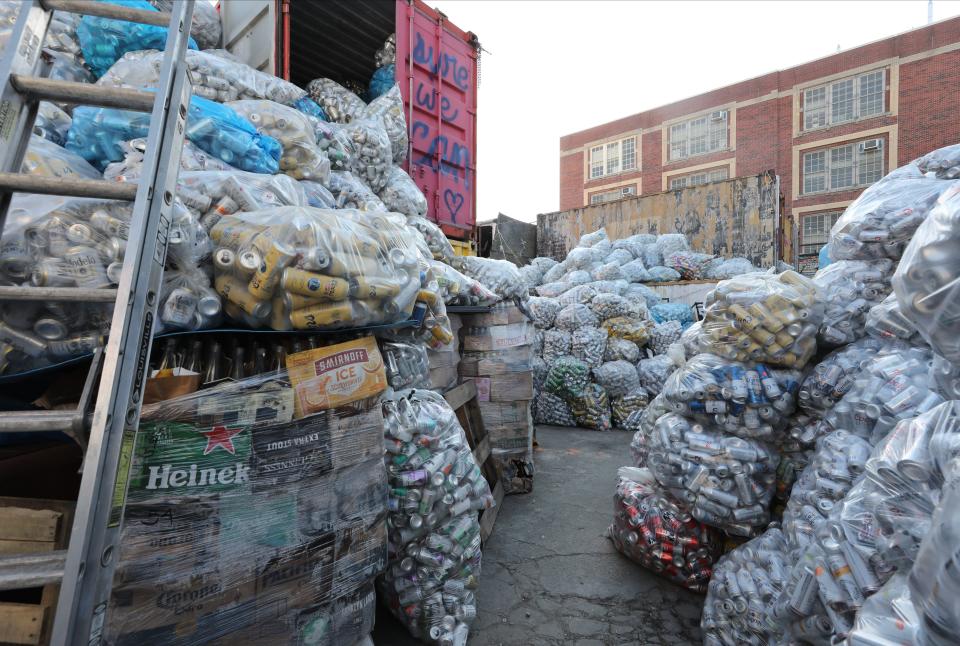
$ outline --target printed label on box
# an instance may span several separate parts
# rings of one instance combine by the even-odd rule
[[[387,388],[386,376],[382,357],[373,337],[365,337],[348,342],[289,355],[286,364],[296,397],[296,416],[300,417],[377,395]]]
[[[476,385],[478,402],[490,402],[490,395],[491,381],[489,377],[477,377],[473,379]]]

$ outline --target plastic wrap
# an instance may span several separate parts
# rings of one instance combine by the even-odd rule
[[[865,330],[870,336],[878,339],[889,340],[897,339],[909,342],[917,341],[918,333],[914,324],[902,314],[896,294],[891,294],[880,303],[871,307],[865,318]]]
[[[590,373],[590,366],[584,362],[572,356],[562,356],[552,361],[544,386],[546,391],[562,398],[568,401],[583,396],[589,383]]]
[[[407,216],[424,218],[427,214],[428,208],[426,199],[423,194],[406,172],[398,166],[392,166],[388,173],[386,184],[379,192],[379,196],[389,210],[402,213]]]
[[[529,493],[533,490],[534,463],[532,449],[506,449],[493,448],[490,452],[502,483],[505,495]]]
[[[714,259],[713,255],[684,250],[671,253],[664,256],[664,265],[677,271],[683,280],[695,280],[703,278],[707,267],[710,261]]]
[[[632,301],[641,300],[645,302],[649,309],[661,302],[660,296],[646,285],[638,284],[630,284],[626,290],[622,295]]]
[[[831,260],[869,260],[883,258],[899,259],[906,245],[927,216],[941,194],[950,187],[951,182],[921,176],[914,163],[895,171],[866,189],[845,211],[831,229],[829,237],[829,252]]]
[[[960,182],[952,181],[949,189],[944,192],[928,218],[920,225],[906,250],[893,278],[893,283],[902,314],[914,324],[922,337],[932,346],[937,353],[950,361],[960,364]]]
[[[817,272],[813,279],[820,291],[824,305],[824,316],[818,334],[818,343],[826,347],[834,347],[850,343],[866,334],[865,323],[866,315],[870,308],[887,296],[891,292],[890,280],[894,267],[893,260],[879,259],[871,262],[857,261],[838,261]]]
[[[540,424],[570,427],[576,426],[576,421],[567,403],[563,398],[548,391],[539,393],[533,403],[533,415],[535,423]]]
[[[534,325],[538,328],[546,330],[553,327],[557,315],[560,310],[560,305],[556,300],[543,297],[531,297],[526,304],[526,308],[532,317]]]
[[[779,274],[753,274],[720,282],[707,298],[705,317],[703,324],[704,338],[702,342],[704,349],[714,354],[744,361],[754,361],[789,367],[802,368],[816,352],[816,334],[823,317],[822,305],[818,300],[817,286],[810,280],[790,270]]]
[[[956,179],[960,178],[960,144],[954,144],[933,151],[916,160],[916,164],[920,171],[924,173],[934,173],[938,179]]]
[[[167,28],[163,27],[86,15],[80,21],[77,31],[77,37],[87,65],[99,78],[119,59],[126,53],[141,50],[162,50],[166,47]],[[149,11],[157,11],[147,0],[108,0],[112,4]],[[188,44],[189,48],[194,50],[198,49],[196,41],[191,37]]]
[[[247,121],[225,106],[194,96],[188,111],[186,137],[203,150],[241,170],[271,174],[278,172],[282,148],[277,140],[261,134]],[[103,108],[81,106],[74,109],[72,125],[67,138],[67,148],[76,152],[101,170],[109,163],[122,160],[125,155],[120,142],[147,136],[149,129],[150,114]]]
[[[348,123],[357,118],[362,118],[366,105],[357,95],[329,78],[320,78],[309,82],[305,89],[313,100],[321,106],[330,121],[338,123]]]
[[[516,298],[524,300],[528,297],[528,293],[521,279],[516,265],[508,261],[470,256],[456,256],[451,264],[465,274],[473,278],[504,299]]]
[[[722,538],[718,532],[693,520],[689,513],[683,511],[657,491],[652,476],[647,470],[626,467],[620,469],[617,487],[614,496],[614,521],[606,532],[617,550],[636,563],[661,575],[673,582],[698,592],[705,592],[714,564],[721,552]]]
[[[658,418],[650,438],[648,464],[661,486],[691,511],[693,518],[737,536],[751,536],[769,522],[768,506],[775,491],[775,479],[779,456],[773,447],[761,441],[730,436],[671,413]]]
[[[787,588],[791,571],[786,542],[780,529],[770,529],[762,535],[734,549],[720,559],[714,568],[704,605],[701,626],[705,645],[713,646],[743,643],[761,646],[779,643],[783,636],[771,601]]]
[[[543,332],[543,348],[542,355],[545,361],[549,363],[562,356],[570,354],[571,346],[571,333],[558,329],[550,329]]]
[[[584,325],[579,327],[571,333],[571,355],[577,359],[584,362],[592,368],[598,367],[602,362],[605,351],[608,334],[606,329]]]
[[[680,339],[682,332],[682,325],[677,321],[669,321],[655,325],[650,333],[649,345],[654,354],[661,354],[666,353],[669,347]]]
[[[656,323],[662,323],[666,321],[676,321],[682,324],[693,323],[693,313],[691,307],[682,303],[662,303],[654,306],[649,309],[649,313],[652,320]]]
[[[387,479],[383,464],[383,420],[378,405],[360,401],[305,417],[294,412],[297,387],[285,371],[228,383],[144,408],[132,455],[117,567],[104,626],[104,639],[114,644],[200,644],[215,641],[257,640],[263,643],[353,643],[371,631],[375,612],[374,578],[387,566],[386,523]]]
[[[648,270],[649,280],[653,282],[666,282],[679,281],[681,278],[681,274],[674,269],[662,266],[651,266]]]
[[[661,392],[677,413],[711,423],[717,428],[740,437],[770,440],[786,426],[787,419],[795,409],[800,374],[795,371],[775,370],[760,364],[745,364],[729,361],[710,354],[701,354],[688,361],[668,378]]]
[[[208,3],[200,3],[195,6],[191,26],[191,34],[201,49],[215,48],[219,46],[222,34],[219,14],[216,6]],[[172,10],[173,0],[149,0],[150,4],[162,12],[168,12]]]
[[[119,143],[123,154],[123,160],[109,163],[103,171],[103,178],[108,179],[114,179],[118,181],[131,181],[140,177],[146,149],[146,138],[139,138]],[[180,162],[181,171],[221,171],[240,172],[238,169],[199,148],[188,140],[184,139]]]
[[[634,465],[640,467],[646,467],[650,446],[650,438],[656,427],[657,420],[664,415],[671,412],[663,396],[655,396],[643,411],[632,413],[626,423],[627,428],[635,431],[631,441],[631,453]]]
[[[101,179],[101,173],[80,156],[73,152],[65,149],[49,140],[35,135],[31,135],[30,142],[24,157],[21,172],[37,176],[57,178],[66,178]]]
[[[55,104],[48,102],[40,102],[36,119],[34,123],[33,134],[48,140],[59,146],[65,146],[67,135],[72,124],[72,118]]]
[[[627,430],[631,430],[629,420],[631,416],[641,412],[646,408],[649,402],[649,397],[646,391],[640,386],[636,386],[622,396],[611,396],[611,420],[614,427]]]
[[[388,210],[378,196],[362,181],[348,171],[331,171],[328,188],[337,200],[337,208],[346,209],[356,209],[368,212],[384,212]]]
[[[612,427],[610,403],[607,395],[603,388],[597,384],[589,383],[580,396],[571,398],[567,401],[578,427],[601,431],[609,431]]]
[[[285,329],[328,329],[400,321],[409,318],[420,291],[418,255],[400,215],[394,219],[384,214],[366,214],[358,211],[281,207],[222,219],[210,232],[217,247],[215,254],[216,289],[230,305],[227,313],[249,325]]]
[[[608,337],[607,343],[604,355],[604,361],[614,361],[623,360],[635,365],[639,359],[640,351],[637,345],[633,342],[628,340],[615,337]]]
[[[244,100],[230,102],[225,105],[233,110],[255,127],[257,131],[279,141],[283,150],[279,163],[280,170],[298,180],[312,180],[325,184],[329,182],[330,162],[325,153],[317,146],[314,128],[307,116],[293,108],[268,100]]]
[[[454,412],[440,395],[425,391],[397,393],[397,398],[383,404],[387,453],[385,457],[391,489],[388,504],[390,566],[379,582],[379,589],[392,613],[405,625],[413,636],[426,642],[439,644],[466,643],[469,625],[476,616],[476,599],[474,593],[480,573],[481,547],[478,512],[495,505],[487,483],[474,459]]]
[[[395,65],[392,63],[377,68],[371,77],[367,91],[366,100],[371,101],[378,98],[390,90],[396,84],[395,71]]]
[[[602,387],[611,399],[625,395],[639,387],[639,381],[636,368],[632,363],[624,360],[616,360],[603,363],[592,370],[593,377],[596,383]]]
[[[642,259],[646,267],[650,268],[662,266],[663,262],[663,258],[656,244],[656,239],[643,247]]]
[[[640,383],[651,395],[656,396],[660,394],[665,383],[670,375],[677,367],[672,358],[666,354],[661,354],[651,358],[641,359],[637,365],[637,371]]]
[[[406,159],[409,146],[409,140],[407,126],[404,116],[404,105],[399,86],[395,85],[366,106],[363,113],[363,119],[378,119],[382,124],[390,142],[393,163],[400,164]]]

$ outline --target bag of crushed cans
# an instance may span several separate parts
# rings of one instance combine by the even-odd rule
[[[426,199],[423,194],[406,172],[398,166],[392,166],[388,174],[386,184],[379,192],[379,196],[389,210],[402,213],[409,217],[423,217],[427,215],[428,207]]]
[[[891,259],[880,259],[873,261],[837,261],[818,271],[812,280],[820,288],[825,309],[818,336],[818,343],[825,347],[834,347],[850,343],[866,335],[865,322],[867,312],[891,292],[890,280],[895,266]]]
[[[315,102],[320,105],[329,120],[336,123],[348,123],[357,118],[362,118],[367,104],[355,94],[341,85],[328,78],[319,78],[309,82],[305,90]]]
[[[563,398],[548,391],[538,392],[533,402],[533,415],[535,423],[540,424],[573,427],[577,425],[569,406]]]
[[[355,209],[368,212],[385,212],[389,210],[375,193],[362,181],[347,170],[335,170],[330,173],[328,188],[336,199],[337,209]]]
[[[654,478],[648,470],[622,466],[618,473],[618,482],[614,497],[614,520],[606,532],[616,549],[629,559],[677,584],[698,592],[706,592],[713,566],[721,552],[722,536],[719,532],[698,522],[658,492]]]
[[[619,396],[615,396],[611,395],[611,420],[614,427],[629,430],[631,430],[627,421],[633,414],[644,411],[649,403],[649,397],[646,391],[640,386],[635,386],[626,393]]]
[[[517,266],[509,261],[471,256],[454,256],[450,263],[464,274],[473,278],[495,293],[503,299],[515,299],[526,300],[529,296],[524,284],[520,277]]]
[[[584,389],[581,396],[569,398],[568,402],[571,411],[579,427],[600,431],[609,431],[612,427],[610,402],[605,391],[602,387],[594,383],[588,383]]]
[[[808,371],[801,384],[798,394],[798,407],[806,413],[820,418],[832,409],[853,386],[865,366],[886,344],[878,338],[863,338],[828,354]],[[811,444],[813,440],[805,440],[805,444]]]

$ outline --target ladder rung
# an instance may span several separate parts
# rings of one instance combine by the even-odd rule
[[[55,178],[29,175],[21,173],[0,173],[0,191],[18,192],[79,197],[134,201],[138,187],[135,183],[98,180]]]
[[[103,2],[87,0],[43,0],[44,7],[51,10],[58,10],[72,13],[90,15],[138,23],[155,25],[165,27],[169,26],[171,13],[130,8]]]
[[[103,289],[60,287],[5,286],[0,286],[0,302],[7,301],[31,301],[44,300],[56,302],[78,301],[83,302],[91,302],[114,303],[117,297],[117,289]]]
[[[31,554],[22,554],[0,557],[0,588],[5,590],[31,588],[60,582],[63,577],[66,549],[48,552]]]
[[[9,411],[4,411],[0,418],[0,433],[10,433],[78,430],[82,424],[84,416],[74,409],[70,410]]]
[[[17,91],[36,99],[76,105],[93,105],[145,112],[151,112],[156,98],[155,93],[127,88],[119,88],[15,74],[11,74],[10,79],[13,86]]]

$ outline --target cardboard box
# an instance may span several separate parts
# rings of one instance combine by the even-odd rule
[[[533,399],[533,377],[532,372],[522,372],[520,373],[511,373],[486,377],[466,377],[463,381],[473,380],[476,384],[477,392],[477,398],[479,402],[504,402]]]
[[[465,352],[460,361],[460,376],[488,376],[519,372],[531,372],[531,364],[534,355],[532,346],[527,345],[504,350],[473,352]]]
[[[470,326],[485,327],[506,325],[524,322],[528,320],[525,314],[515,305],[511,303],[496,306],[488,313],[465,315],[465,325]]]
[[[489,432],[498,429],[509,429],[524,425],[532,421],[531,414],[531,400],[519,400],[507,402],[493,402],[487,401],[478,403],[485,429]]]
[[[374,337],[369,336],[354,340],[290,355],[285,359],[290,381],[295,390],[296,416],[301,417],[375,396],[387,389],[386,373],[383,360]]]
[[[464,334],[462,348],[464,352],[500,350],[533,344],[536,330],[531,323],[522,322],[508,325],[490,327],[486,328],[482,334],[472,335]]]

